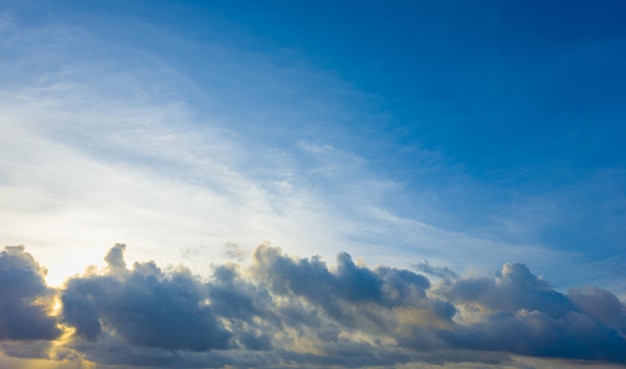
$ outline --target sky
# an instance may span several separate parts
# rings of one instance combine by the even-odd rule
[[[615,368],[626,366],[626,90],[626,5],[620,0],[581,1],[310,1],[70,1],[4,0],[0,6],[0,247],[0,367],[49,369],[264,368]]]

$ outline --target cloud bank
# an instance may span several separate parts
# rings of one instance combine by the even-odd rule
[[[259,246],[252,253],[250,260],[212,265],[211,278],[202,278],[183,266],[159,267],[153,260],[127,265],[124,256],[126,245],[116,243],[105,257],[106,267],[90,267],[55,290],[46,286],[43,276],[46,272],[22,246],[8,247],[0,254],[0,341],[5,361],[13,357],[46,359],[67,364],[80,362],[123,367],[177,368],[238,367],[395,367],[401,364],[460,365],[464,363],[479,363],[488,367],[529,367],[517,357],[583,360],[599,363],[626,364],[626,306],[611,292],[594,287],[578,288],[562,294],[521,264],[505,264],[498,273],[477,278],[457,275],[452,270],[431,279],[412,270],[383,266],[369,267],[357,262],[347,253],[338,253],[335,266],[330,266],[319,257],[296,258],[267,243]],[[60,305],[53,309],[55,298]]]

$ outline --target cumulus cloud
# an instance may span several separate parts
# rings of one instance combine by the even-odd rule
[[[458,326],[453,330],[441,333],[447,343],[453,347],[488,350],[503,351],[532,356],[596,360],[604,360],[622,362],[626,362],[626,340],[619,330],[620,324],[626,316],[623,304],[610,292],[596,289],[584,291],[575,291],[568,296],[552,289],[547,282],[532,274],[526,266],[521,264],[505,264],[502,269],[496,276],[477,279],[461,279],[446,287],[445,296],[454,304],[465,304],[465,309],[482,312],[482,320],[474,324],[463,326]]]
[[[521,310],[515,313],[496,315],[480,323],[467,327],[459,327],[451,332],[442,332],[448,344],[452,347],[456,347],[475,350],[501,351],[530,356],[612,361],[619,362],[626,362],[626,340],[615,330],[600,324],[588,316],[574,311],[570,312],[562,318],[555,319],[545,312]]]
[[[575,305],[586,314],[601,322],[605,325],[613,328],[619,331],[622,335],[626,335],[626,307],[615,295],[608,291],[595,287],[587,287],[573,290],[569,292],[568,296]]]
[[[104,275],[79,277],[70,279],[62,293],[63,311],[64,322],[76,328],[78,335],[88,340],[95,340],[103,333],[117,336],[132,345],[170,349],[180,349],[198,351],[228,348],[230,333],[215,319],[210,306],[204,301],[207,297],[199,282],[193,278],[188,270],[183,269],[177,270],[168,275],[162,272],[153,262],[135,263],[132,270],[126,269],[123,257],[124,246],[118,244],[111,249],[105,259],[108,264],[108,273]]]
[[[474,303],[494,312],[515,311],[522,309],[541,311],[546,313],[552,317],[561,317],[574,308],[572,302],[562,294],[552,289],[546,281],[532,274],[524,264],[510,264],[506,263],[495,277],[487,277],[479,279],[461,279],[457,281],[446,291],[446,297],[453,302]]]
[[[46,270],[40,266],[30,254],[26,253],[23,246],[7,246],[0,254],[0,340],[52,340],[58,337],[61,332],[57,325],[55,318],[51,317],[49,313],[54,291],[46,286],[44,279]]]
[[[338,253],[335,265],[329,265],[319,257],[296,258],[266,243],[253,250],[250,262],[232,262],[213,266],[211,278],[203,279],[182,266],[162,268],[152,261],[127,264],[124,257],[126,245],[115,244],[105,256],[106,266],[99,269],[94,267],[68,280],[59,293],[63,312],[57,317],[49,316],[42,301],[54,294],[43,282],[44,271],[22,247],[8,247],[1,255],[3,337],[6,355],[21,357],[41,357],[47,354],[45,340],[58,339],[62,328],[68,333],[63,341],[56,341],[57,357],[76,358],[109,365],[180,368],[222,367],[228,365],[238,367],[365,367],[369,366],[392,367],[402,364],[425,363],[436,365],[472,362],[489,367],[495,365],[524,367],[513,355],[540,358],[578,359],[626,364],[626,306],[610,292],[592,286],[560,293],[522,264],[505,264],[498,273],[480,278],[463,277],[453,272],[438,275],[437,284],[413,271],[385,266],[368,267],[355,262],[348,253]],[[35,345],[14,345],[14,340],[41,340]],[[10,326],[15,321],[22,324]]]

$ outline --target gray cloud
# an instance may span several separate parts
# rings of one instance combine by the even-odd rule
[[[619,331],[622,335],[626,335],[626,308],[615,295],[608,291],[595,287],[588,287],[572,290],[568,295],[569,298],[580,310],[601,322],[605,325],[613,328]]]
[[[360,316],[353,313],[367,314],[376,309],[406,306],[421,307],[429,304],[425,292],[430,286],[428,279],[411,271],[385,267],[373,269],[357,266],[348,253],[340,253],[337,257],[337,267],[333,273],[320,258],[296,259],[283,255],[280,249],[262,245],[253,252],[253,272],[256,278],[265,283],[273,294],[303,299],[343,325],[355,326]],[[380,321],[381,316],[367,316],[371,323]]]
[[[553,290],[547,282],[532,274],[524,264],[505,264],[502,269],[494,278],[488,277],[477,279],[460,279],[445,287],[445,294],[448,300],[456,304],[467,304],[476,306],[484,311],[483,321],[465,326],[458,325],[453,330],[440,332],[447,343],[453,347],[473,349],[502,351],[531,356],[613,361],[618,362],[626,362],[626,340],[623,335],[626,312],[624,305],[610,292],[594,288],[573,291],[570,295],[565,295]]]
[[[426,260],[422,262],[417,262],[410,265],[417,271],[423,273],[427,275],[436,277],[444,279],[449,279],[457,277],[456,273],[450,269],[446,267],[439,267],[433,266]]]
[[[371,268],[356,264],[348,253],[339,253],[335,266],[329,266],[318,257],[294,258],[265,243],[252,252],[251,263],[228,263],[214,266],[211,279],[203,280],[182,267],[162,269],[152,262],[135,263],[129,268],[124,259],[125,246],[117,243],[104,258],[108,265],[100,270],[91,267],[84,275],[72,277],[59,293],[63,306],[59,318],[64,327],[75,329],[73,336],[56,349],[57,358],[79,357],[104,364],[170,368],[247,367],[265,368],[334,366],[341,367],[393,366],[420,362],[435,365],[470,362],[492,365],[524,366],[514,361],[512,354],[543,358],[579,359],[626,364],[626,306],[610,292],[593,287],[572,290],[565,294],[557,291],[522,264],[506,264],[496,275],[479,278],[466,278],[448,272],[444,283],[431,283],[426,277],[412,271],[382,266]],[[25,296],[28,302],[51,294],[42,278],[43,269],[21,248],[7,248],[0,260],[4,301],[12,301],[5,296]],[[60,335],[56,320],[39,307],[38,314],[22,328],[22,332],[47,332],[42,327],[54,328],[51,334],[32,335],[32,339],[54,339]],[[47,345],[43,342],[33,346],[6,345],[5,354],[13,356],[46,356]],[[21,281],[14,286],[4,282],[10,278]],[[7,339],[18,339],[15,333]]]
[[[527,311],[523,310],[515,314],[501,314],[491,317],[484,322],[467,327],[457,327],[453,332],[441,332],[449,346],[475,350],[502,351],[530,356],[610,361],[626,363],[626,340],[615,330],[598,323],[589,316],[573,311],[558,319],[552,318],[549,314],[539,311]]]
[[[132,270],[125,269],[122,255],[124,247],[116,244],[106,257],[111,274],[73,278],[69,280],[62,296],[64,322],[76,328],[79,336],[89,340],[95,340],[104,329],[110,334],[118,336],[131,345],[169,349],[180,349],[196,351],[228,348],[230,335],[216,320],[209,305],[203,302],[207,297],[198,281],[186,270],[178,270],[169,275],[164,274],[153,262],[136,263]]]
[[[548,283],[532,274],[524,264],[505,264],[495,278],[487,277],[480,279],[461,279],[449,287],[445,294],[448,299],[455,303],[475,303],[496,312],[507,311],[516,311],[520,309],[534,310],[544,312],[553,317],[561,317],[574,308],[573,304],[567,297],[552,289]]]
[[[7,246],[0,254],[0,340],[51,340],[57,338],[61,332],[57,326],[56,320],[48,314],[54,293],[52,289],[48,288],[44,280],[45,269],[41,267],[30,254],[25,252],[23,246]]]

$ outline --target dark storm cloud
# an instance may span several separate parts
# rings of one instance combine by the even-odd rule
[[[488,310],[483,321],[465,326],[458,325],[452,330],[440,332],[449,346],[469,349],[502,351],[531,356],[626,362],[626,340],[623,335],[624,323],[626,319],[626,310],[623,304],[610,292],[594,288],[573,291],[568,295],[564,295],[552,289],[548,283],[534,275],[523,264],[505,264],[501,271],[493,278],[471,279],[459,280],[446,287],[445,294],[450,301],[457,304],[474,304]]]
[[[63,306],[60,320],[64,325],[75,329],[72,338],[56,349],[58,357],[82,357],[95,362],[119,365],[174,368],[243,367],[362,367],[374,365],[385,367],[418,362],[441,364],[453,362],[473,362],[494,365],[511,362],[511,354],[541,357],[594,360],[626,363],[626,306],[610,292],[593,287],[572,290],[567,295],[557,291],[522,264],[506,264],[496,275],[479,278],[463,278],[452,272],[438,275],[438,283],[432,283],[425,277],[412,271],[382,266],[371,268],[356,264],[347,253],[339,253],[335,266],[330,267],[318,257],[294,258],[267,244],[259,246],[253,253],[251,263],[227,263],[213,267],[213,275],[204,281],[183,267],[161,269],[153,262],[136,263],[129,268],[124,260],[125,245],[117,244],[104,256],[108,266],[100,270],[91,268],[84,275],[71,278],[59,293]],[[8,330],[9,319],[2,315],[2,339],[53,339],[60,334],[55,321],[37,301],[52,297],[42,278],[43,269],[21,248],[7,248],[0,258],[2,309],[24,325]],[[6,346],[5,353],[14,356],[45,356],[47,348],[44,342],[36,346]],[[19,314],[29,314],[28,322]]]
[[[354,315],[356,309],[362,314],[371,313],[367,320],[381,323],[380,309],[395,307],[405,306],[422,307],[429,304],[425,291],[431,286],[425,277],[406,270],[384,267],[372,269],[355,265],[350,255],[346,253],[340,253],[337,257],[336,271],[332,271],[318,257],[295,259],[283,254],[280,249],[262,245],[253,252],[253,272],[256,277],[267,285],[271,292],[277,295],[302,298],[338,322],[350,326],[355,325],[359,317]]]
[[[453,303],[475,303],[483,306],[493,311],[516,311],[520,309],[533,310],[544,312],[553,317],[561,317],[574,308],[572,302],[565,296],[551,288],[548,283],[532,274],[524,264],[505,264],[495,278],[469,279],[462,279],[453,284],[446,293],[446,297]]]
[[[614,329],[604,326],[586,315],[575,312],[571,312],[559,319],[552,318],[548,313],[537,311],[522,311],[515,314],[499,314],[490,318],[484,322],[467,327],[458,327],[454,332],[442,332],[450,346],[476,350],[501,351],[529,356],[611,361],[626,363],[626,340]]]
[[[198,351],[228,348],[230,335],[216,320],[210,308],[204,301],[207,297],[198,281],[185,270],[178,271],[166,276],[153,262],[136,263],[132,270],[125,269],[121,254],[125,248],[117,244],[106,257],[111,274],[94,276],[88,276],[70,279],[61,297],[63,304],[63,318],[66,323],[76,328],[78,335],[89,340],[95,340],[103,330],[109,330],[130,344],[139,346]]]
[[[5,341],[4,340],[0,342],[1,352],[8,356],[18,358],[33,359],[48,358],[49,356],[51,346],[53,341],[49,340],[35,340]]]
[[[595,287],[587,287],[570,291],[568,296],[577,307],[582,311],[607,326],[614,328],[619,331],[622,335],[626,335],[626,308],[615,295],[608,291]]]
[[[242,278],[236,270],[228,266],[223,265],[215,268],[214,279],[209,283],[205,287],[211,302],[211,309],[219,316],[251,323],[255,317],[271,320],[275,324],[280,324],[279,318],[274,314],[273,309],[272,298],[269,292],[263,286],[252,283]]]
[[[254,351],[265,351],[272,348],[271,336],[283,326],[270,292],[261,284],[257,284],[242,277],[238,271],[237,264],[216,266],[215,268],[212,281],[204,285],[204,289],[209,297],[213,313],[227,322],[231,329],[235,346]]]
[[[51,340],[57,338],[61,332],[56,323],[55,319],[48,314],[54,291],[48,288],[44,280],[45,271],[34,259],[29,253],[24,252],[24,246],[7,246],[0,254],[0,340]]]

